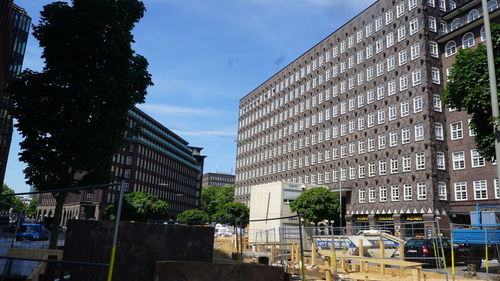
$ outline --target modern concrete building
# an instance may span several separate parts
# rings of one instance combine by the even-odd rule
[[[12,3],[12,0],[2,0],[0,4],[0,187],[3,183],[13,130],[13,125],[11,117],[7,110],[9,103],[8,95],[5,91],[5,87],[8,80],[21,72],[31,22],[31,18],[27,14],[25,10]]]
[[[474,139],[475,133],[469,126],[471,115],[452,109],[445,109],[447,123],[445,136],[448,146],[448,168],[450,179],[449,188],[450,186],[449,197],[452,221],[458,223],[470,223],[469,212],[474,211],[476,204],[489,205],[500,205],[500,193],[498,181],[496,174],[496,164],[487,161],[477,153]],[[443,66],[443,73],[445,77],[450,73],[456,55],[459,49],[475,48],[480,44],[484,44],[486,39],[481,2],[480,0],[462,2],[455,10],[448,11],[440,17],[443,22],[440,29],[440,36],[437,41],[440,45],[440,54]],[[488,8],[490,15],[491,23],[500,23],[500,8],[497,0],[488,0]]]
[[[234,185],[235,181],[235,176],[231,174],[221,173],[204,173],[203,176],[202,187],[213,186],[219,186]]]
[[[205,156],[201,155],[202,148],[189,146],[189,143],[137,108],[135,108],[129,112],[128,117],[130,128],[136,129],[138,133],[131,137],[129,146],[123,148],[113,157],[111,171],[113,184],[123,181],[127,192],[143,191],[156,196],[170,204],[170,217],[175,218],[177,214],[185,210],[198,208],[200,204],[201,188],[204,160]],[[64,221],[70,218],[87,219],[100,219],[105,208],[117,200],[118,192],[118,187],[107,190],[84,191],[79,194],[70,194],[65,204],[63,215]],[[51,195],[43,195],[37,208],[37,218],[52,216],[55,209],[55,203]]]
[[[450,193],[450,167],[448,158],[457,148],[448,148],[448,110],[444,110],[439,98],[443,88],[443,67],[438,40],[442,39],[441,27],[450,25],[445,18],[462,3],[448,0],[379,0],[309,50],[240,100],[235,198],[249,205],[251,186],[278,181],[325,185],[338,192],[342,192],[347,227],[381,226],[406,236],[423,235],[439,215],[443,226],[449,227],[454,193]]]

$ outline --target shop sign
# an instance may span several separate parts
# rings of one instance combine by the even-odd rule
[[[368,221],[368,216],[356,216],[355,219],[355,221]]]
[[[407,218],[406,216],[406,221],[423,221],[423,220],[422,216],[408,216]]]
[[[392,216],[380,216],[376,218],[378,219],[376,220],[381,221],[392,221],[394,220]]]

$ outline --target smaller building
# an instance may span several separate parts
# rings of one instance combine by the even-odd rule
[[[205,173],[204,175],[203,173],[202,187],[213,186],[221,186],[234,185],[235,183],[235,175],[231,174],[223,173]]]
[[[287,236],[294,236],[298,237],[298,233],[296,233],[298,221],[296,217],[284,219],[277,219],[275,218],[290,217],[298,214],[291,212],[290,203],[297,199],[304,190],[320,186],[316,185],[304,184],[278,181],[280,182],[276,182],[257,185],[251,187],[250,210],[249,237],[249,242],[280,242],[280,231],[287,227],[291,228],[287,232]]]

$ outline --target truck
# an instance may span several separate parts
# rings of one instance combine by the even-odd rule
[[[471,225],[455,225],[452,228],[452,233],[453,243],[458,244],[457,253],[459,259],[465,260],[467,264],[475,264],[477,269],[481,268],[482,260],[500,259],[500,253],[499,249],[500,241],[500,219],[498,211],[490,211],[493,210],[500,210],[500,206],[489,206],[476,204],[476,211],[471,211],[470,213]]]

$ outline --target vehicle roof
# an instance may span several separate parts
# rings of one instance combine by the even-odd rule
[[[42,226],[42,224],[27,223],[23,223],[22,226]]]

